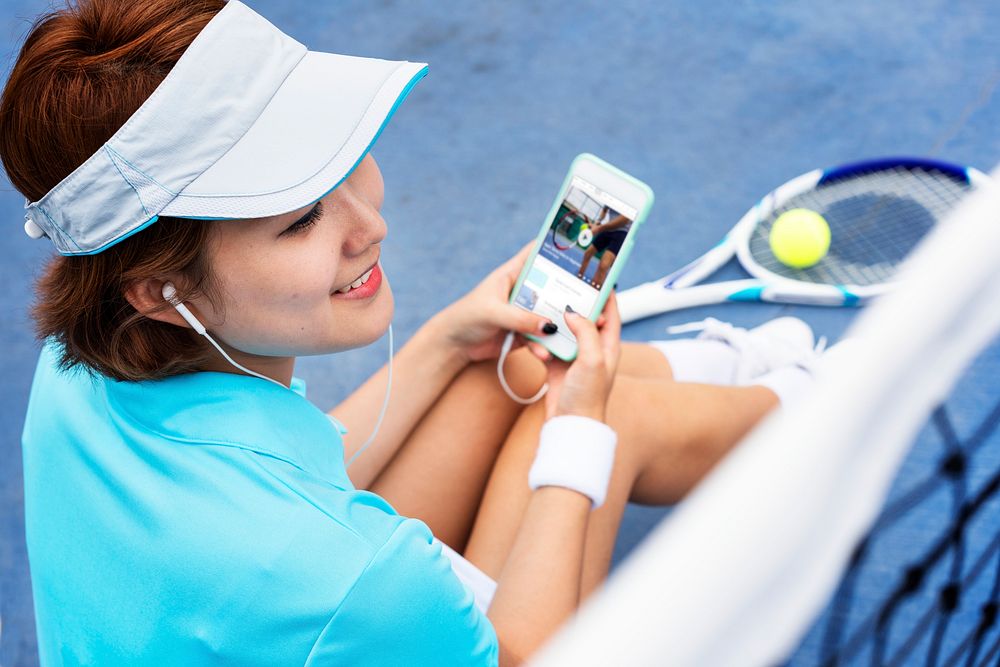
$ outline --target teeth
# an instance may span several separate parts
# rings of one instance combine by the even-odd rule
[[[347,293],[352,289],[356,289],[367,282],[373,272],[374,268],[365,273],[355,281],[349,285],[336,291],[339,293]]]

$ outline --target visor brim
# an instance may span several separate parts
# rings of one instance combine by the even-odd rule
[[[270,217],[301,208],[323,197],[347,177],[368,152],[398,106],[427,71],[426,64],[355,57],[309,51],[289,75],[245,134],[220,158],[179,193],[159,215],[203,219],[232,219]]]

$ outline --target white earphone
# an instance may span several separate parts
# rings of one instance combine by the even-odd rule
[[[166,281],[162,288],[162,294],[164,299],[173,306],[195,331],[206,338],[232,365],[249,374],[276,384],[286,389],[291,389],[279,381],[249,369],[234,361],[218,344],[208,333],[205,327],[191,311],[181,301],[175,301],[176,290],[172,283]],[[386,393],[378,419],[373,431],[367,440],[352,456],[345,464],[349,467],[357,458],[373,441],[380,427],[387,409],[389,401],[392,379],[393,343],[393,333],[391,323],[388,330],[389,336],[389,361]]]
[[[205,327],[183,303],[175,300],[176,290],[172,283],[168,282],[163,284],[162,293],[164,299],[174,307],[178,312],[192,327],[198,333],[206,338],[232,365],[249,374],[274,383],[284,388],[289,388],[282,383],[274,379],[251,370],[243,366],[231,358],[208,333]]]
[[[167,282],[163,284],[162,293],[164,299],[173,305],[178,312],[199,334],[207,336],[206,329],[182,302],[173,302],[176,295],[176,289],[172,283]]]

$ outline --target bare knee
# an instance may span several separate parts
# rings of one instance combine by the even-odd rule
[[[668,380],[673,378],[671,367],[664,354],[649,344],[623,342],[621,348],[621,354],[617,372],[621,375]]]

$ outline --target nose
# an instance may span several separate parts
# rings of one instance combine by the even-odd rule
[[[387,231],[387,225],[377,209],[368,200],[349,188],[344,188],[345,183],[337,190],[342,190],[339,205],[343,207],[350,222],[346,233],[343,239],[343,252],[350,256],[359,256],[370,252],[370,248],[379,243],[385,238]]]

